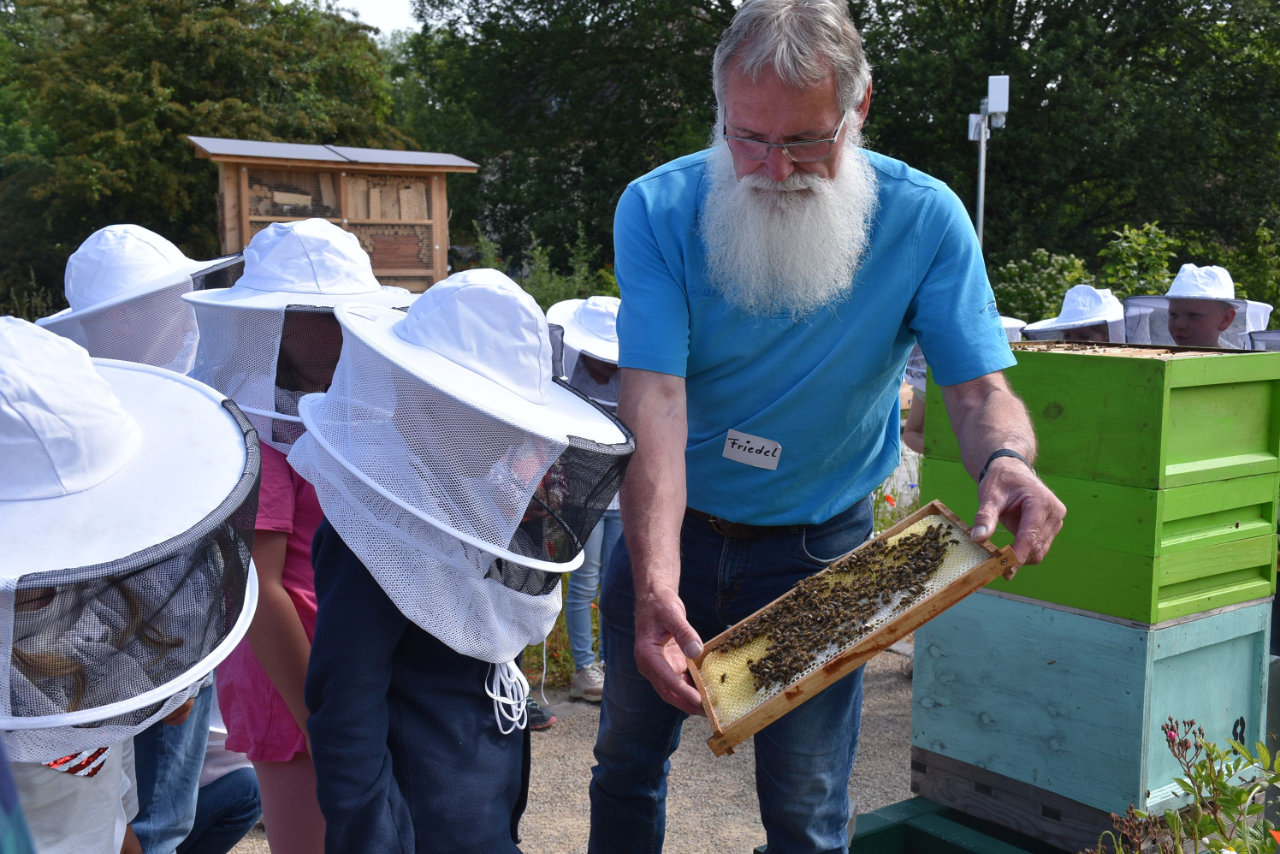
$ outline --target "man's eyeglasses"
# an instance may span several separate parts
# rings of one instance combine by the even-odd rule
[[[771,149],[781,148],[790,160],[797,163],[809,163],[824,160],[831,154],[847,118],[847,113],[830,138],[782,143],[771,143],[766,141],[729,135],[726,128],[722,128],[722,134],[731,150],[737,155],[749,160],[762,161],[768,158]]]

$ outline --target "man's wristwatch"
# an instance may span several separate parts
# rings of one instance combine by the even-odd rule
[[[1003,457],[1010,457],[1018,459],[1028,466],[1034,476],[1036,473],[1034,467],[1023,455],[1016,451],[1008,448],[1000,448],[991,453],[978,475],[977,482],[980,483],[987,473],[989,467],[994,460]]]

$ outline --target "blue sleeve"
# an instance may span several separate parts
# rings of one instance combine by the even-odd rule
[[[932,207],[923,219],[921,247],[917,260],[921,265],[920,284],[909,307],[908,320],[939,385],[954,385],[1012,366],[1015,362],[1002,326],[978,241],[967,212],[957,196],[947,188],[941,186]]]
[[[325,846],[327,852],[373,851],[414,853],[415,835],[409,806],[395,779],[388,741],[389,722],[388,689],[392,681],[393,653],[410,624],[327,521],[318,528],[312,549],[318,607],[317,623],[307,674],[305,694],[309,712],[308,727],[317,782],[317,796],[326,821]]]
[[[624,192],[616,210],[614,223],[615,269],[622,299],[617,324],[619,344],[619,365],[624,368],[636,368],[685,377],[689,348],[689,309],[681,270],[672,270],[681,260],[663,249],[664,238],[669,244],[670,236],[656,234],[645,197],[632,185]]]

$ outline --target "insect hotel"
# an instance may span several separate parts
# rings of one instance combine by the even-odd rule
[[[1054,850],[1077,851],[1096,846],[1100,834],[1129,806],[1157,813],[1184,803],[1174,781],[1180,771],[1159,730],[1166,718],[1193,719],[1220,745],[1230,737],[1250,745],[1265,738],[1269,627],[1276,566],[1277,497],[1280,492],[1280,353],[1208,351],[1146,347],[1035,342],[1014,345],[1018,364],[1005,375],[1030,412],[1039,442],[1038,473],[1068,507],[1067,521],[1043,564],[1022,568],[1011,582],[999,578],[916,631],[912,720],[912,788],[931,809],[978,819]],[[976,513],[976,493],[941,405],[927,407],[921,494],[946,502],[962,520]],[[940,390],[930,381],[928,398],[937,402]],[[995,543],[1012,540],[1002,528]]]
[[[315,217],[324,218],[355,234],[372,261],[373,272],[384,286],[401,286],[418,293],[448,275],[448,216],[446,180],[449,173],[475,173],[478,165],[452,154],[187,136],[199,156],[218,164],[219,233],[224,254],[240,253],[254,235],[272,223]]]

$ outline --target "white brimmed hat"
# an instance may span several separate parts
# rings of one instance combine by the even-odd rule
[[[1280,351],[1280,330],[1260,330],[1250,333],[1251,349],[1261,351]]]
[[[198,307],[205,305],[230,305],[250,309],[277,309],[290,305],[333,306],[356,297],[367,303],[403,306],[407,291],[401,288],[381,286],[372,271],[371,262],[355,235],[324,219],[311,219],[272,224],[255,234],[244,251],[244,274],[229,288],[197,291],[184,298]]]
[[[195,308],[202,336],[190,374],[232,398],[247,414],[263,441],[285,454],[303,430],[296,403],[303,394],[324,390],[340,353],[341,331],[333,317],[333,307],[348,301],[405,309],[416,296],[401,287],[382,287],[373,275],[370,260],[354,235],[321,218],[273,224],[254,236],[244,253],[244,274],[229,288],[195,291],[182,297]]]
[[[195,261],[185,256],[171,241],[148,229],[132,224],[117,224],[100,229],[88,237],[68,259],[64,276],[64,291],[69,307],[36,323],[85,347],[92,356],[135,361],[183,372],[189,369],[195,351],[197,331],[194,313],[177,299],[193,289],[193,277],[227,260]]]
[[[176,373],[136,363],[92,359],[80,346],[16,318],[0,318],[0,521],[0,633],[11,649],[0,660],[8,690],[0,698],[0,722],[10,754],[32,761],[126,738],[168,713],[235,646],[250,622],[256,593],[249,564],[260,458],[253,430],[234,405],[212,389]]]
[[[1176,345],[1168,331],[1168,317],[1169,301],[1173,299],[1193,299],[1210,300],[1227,304],[1236,310],[1236,315],[1229,327],[1219,334],[1220,347],[1231,349],[1250,349],[1250,333],[1266,329],[1273,306],[1261,302],[1236,298],[1234,283],[1228,271],[1218,266],[1200,266],[1184,263],[1164,296],[1135,296],[1124,299],[1127,340],[1132,343],[1172,346]]]
[[[1001,315],[1000,320],[1007,339],[1011,343],[1016,342],[1022,339],[1023,331],[1027,325],[1026,321],[1016,318],[1009,317]]]
[[[1084,284],[1071,287],[1064,296],[1061,310],[1058,316],[1027,324],[1022,332],[1029,337],[1041,333],[1055,332],[1107,323],[1110,331],[1123,331],[1124,309],[1121,303],[1109,289],[1098,289]],[[1111,341],[1117,340],[1113,334]]]
[[[554,377],[547,319],[530,296],[500,272],[482,269],[460,272],[431,287],[404,313],[381,307],[346,303],[335,310],[343,331],[342,355],[328,393],[304,396],[299,408],[306,430],[290,452],[289,463],[314,485],[327,518],[406,616],[460,653],[495,663],[510,661],[524,646],[544,638],[559,611],[558,574],[581,566],[583,545],[618,487],[635,442],[620,422]]]
[[[616,329],[616,322],[621,300],[617,297],[596,295],[585,299],[572,299],[559,302],[551,306],[546,313],[548,322],[564,327],[564,346],[580,353],[585,353],[602,361],[617,364],[619,347]]]

